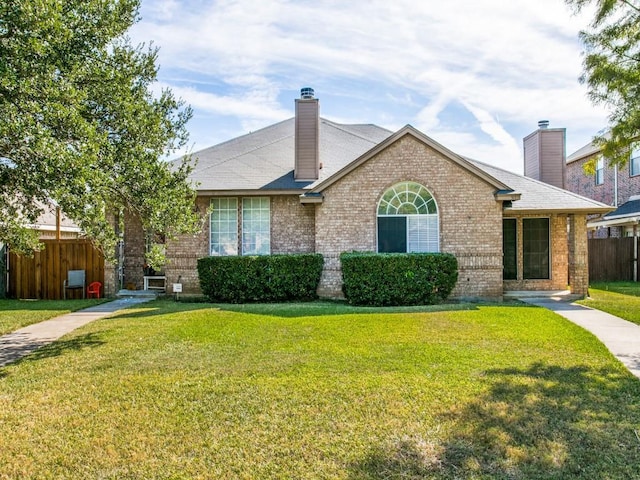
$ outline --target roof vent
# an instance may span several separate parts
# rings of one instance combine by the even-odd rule
[[[547,129],[549,126],[549,120],[539,120],[538,123],[538,128],[541,129]]]
[[[301,99],[313,99],[314,97],[314,89],[310,87],[305,87],[301,89]]]

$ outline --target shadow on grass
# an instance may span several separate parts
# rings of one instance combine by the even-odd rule
[[[162,299],[135,306],[135,311],[123,310],[119,313],[110,317],[111,319],[138,318],[176,313],[200,311],[210,309],[222,311],[287,318],[322,316],[332,315],[410,313],[470,310],[475,310],[484,305],[496,305],[505,306],[505,303],[449,303],[427,306],[371,307],[362,307],[350,305],[346,302],[321,300],[306,302],[225,304],[181,301],[177,302],[166,299]],[[514,304],[507,305],[531,307],[531,305]]]
[[[3,371],[1,366],[23,362],[37,361],[48,358],[60,356],[70,351],[78,351],[87,348],[95,348],[105,343],[96,333],[89,333],[66,340],[59,340],[43,345],[42,342],[22,340],[18,338],[14,344],[10,345],[4,345],[0,353],[0,378],[7,375]]]
[[[39,360],[59,356],[71,351],[78,351],[89,348],[96,348],[106,343],[95,333],[88,333],[66,340],[59,340],[45,346],[37,350],[24,360]]]
[[[487,393],[459,409],[453,408],[439,417],[442,422],[450,426],[446,433],[402,438],[378,447],[359,463],[352,466],[352,479],[386,479],[391,478],[414,479],[430,478],[435,479],[554,479],[637,478],[640,461],[640,445],[636,431],[640,429],[640,381],[620,370],[607,367],[597,370],[586,367],[567,368],[534,364],[530,368],[493,370],[485,373],[492,386]]]
[[[417,313],[439,312],[444,311],[475,310],[481,304],[463,303],[451,303],[435,305],[387,307],[370,307],[354,306],[345,302],[320,300],[309,302],[277,303],[270,304],[262,303],[250,304],[211,304],[211,306],[220,310],[285,318],[306,317],[338,315],[367,314]]]

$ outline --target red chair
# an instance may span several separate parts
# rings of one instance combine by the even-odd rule
[[[95,295],[95,298],[100,298],[100,290],[102,286],[101,282],[93,282],[88,286],[87,291],[87,297],[92,299],[92,295]]]

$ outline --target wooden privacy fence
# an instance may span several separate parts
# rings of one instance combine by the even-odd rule
[[[90,241],[75,240],[43,240],[45,247],[42,251],[35,253],[32,258],[19,256],[13,253],[9,253],[8,270],[9,275],[8,288],[8,296],[12,298],[31,299],[63,299],[62,287],[69,270],[86,270],[86,285],[95,281],[100,281],[104,286],[104,256],[90,244]],[[82,291],[69,290],[66,298],[82,298]]]
[[[589,260],[589,275],[590,281],[634,281],[634,268],[637,269],[637,254],[640,241],[640,237],[627,237],[623,238],[597,238],[588,240]]]

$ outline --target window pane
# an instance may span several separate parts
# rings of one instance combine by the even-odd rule
[[[596,172],[595,181],[596,185],[600,185],[604,183],[604,161],[602,157],[599,157],[596,162]]]
[[[216,198],[211,200],[212,211],[210,217],[210,255],[238,255],[238,237],[237,228],[238,224],[237,213],[237,198]]]
[[[549,218],[537,218],[535,219],[523,219],[523,277],[526,279],[549,279]]]
[[[509,280],[513,280],[517,279],[517,244],[516,219],[503,219],[503,279]]]
[[[632,151],[630,162],[630,174],[633,176],[640,175],[640,146],[636,146]]]
[[[270,199],[267,197],[249,197],[243,199],[242,204],[243,208],[242,217],[242,229],[243,233],[242,238],[242,255],[261,255],[270,253]]]
[[[438,252],[439,248],[437,222],[437,217],[424,215],[408,216],[407,219],[409,232],[408,239],[408,252]]]
[[[378,252],[383,253],[399,252],[403,253],[407,251],[407,236],[406,217],[378,217]]]
[[[378,252],[439,252],[439,226],[437,206],[432,196],[426,188],[416,182],[401,182],[385,191],[378,205]],[[392,216],[395,218],[388,220],[383,220],[383,216]]]

